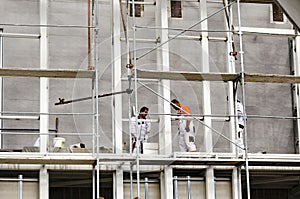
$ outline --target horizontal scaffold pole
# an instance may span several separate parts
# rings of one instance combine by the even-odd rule
[[[240,79],[241,75],[237,73],[211,73],[191,72],[169,71],[161,71],[141,70],[137,70],[137,78],[152,79],[165,79],[169,80],[188,81],[221,81],[225,82],[230,81],[237,81]],[[250,82],[273,83],[287,83],[289,84],[300,83],[300,76],[288,75],[272,74],[250,73],[245,73],[245,82]]]

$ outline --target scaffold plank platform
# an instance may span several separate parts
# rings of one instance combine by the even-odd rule
[[[0,68],[0,76],[4,76],[27,77],[38,77],[57,78],[94,78],[95,76],[95,71],[91,70],[82,70],[62,69],[39,69],[19,68]]]
[[[235,73],[211,73],[191,72],[169,71],[137,70],[137,77],[145,79],[164,79],[168,80],[187,81],[221,81],[225,82],[232,81],[237,81],[241,79],[241,74]],[[249,82],[272,83],[286,83],[291,84],[300,83],[300,76],[289,75],[273,74],[250,73],[244,73],[245,82]]]
[[[239,2],[244,3],[273,3],[273,0],[242,0]]]

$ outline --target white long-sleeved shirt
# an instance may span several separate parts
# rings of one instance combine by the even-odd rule
[[[241,102],[237,102],[236,106],[237,108],[238,122],[239,125],[243,125],[244,127],[245,123],[244,118],[243,119],[244,111],[243,104]]]
[[[136,117],[132,117],[130,121],[130,132],[132,135],[133,136],[137,138],[139,135],[141,139],[142,140],[147,141],[148,137],[147,135],[150,131],[151,127],[151,123],[148,121],[144,119],[138,119],[137,125],[137,129],[136,126]]]

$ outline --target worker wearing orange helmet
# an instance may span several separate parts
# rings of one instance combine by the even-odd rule
[[[179,146],[181,151],[184,152],[196,152],[195,137],[195,128],[192,120],[188,120],[183,118],[182,119],[178,119],[179,140]],[[184,105],[181,105],[179,101],[177,99],[173,99],[171,102],[171,106],[176,110],[178,115],[187,115],[191,114],[191,111],[189,107]]]

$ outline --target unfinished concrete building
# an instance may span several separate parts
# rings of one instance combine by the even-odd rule
[[[81,0],[1,0],[0,5],[0,192],[0,198],[51,199],[83,198],[132,199],[136,197],[148,199],[214,199],[218,198],[227,199],[297,199],[300,195],[299,120],[300,116],[299,95],[300,71],[300,40],[299,36],[300,16],[300,0]],[[193,120],[196,130],[195,141],[198,152],[181,152],[178,145],[177,114],[169,105],[174,97],[193,111],[180,120]],[[151,124],[148,142],[144,144],[144,152],[132,153],[132,136],[129,126],[131,117],[137,117],[139,109],[144,106],[149,107],[148,120]],[[238,141],[238,115],[236,105],[239,99],[245,112],[240,116],[245,123],[242,143]]]

